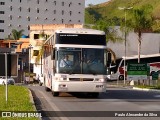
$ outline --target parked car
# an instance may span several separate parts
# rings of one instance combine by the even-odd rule
[[[12,78],[8,78],[7,84],[10,85],[14,85],[15,84],[15,80]],[[5,77],[1,77],[0,80],[0,85],[5,85],[6,83],[6,81]]]

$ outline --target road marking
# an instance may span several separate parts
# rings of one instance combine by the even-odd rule
[[[42,91],[38,90],[38,92],[40,92],[44,97],[48,103],[54,111],[61,111],[53,102],[52,105],[49,101],[50,98],[47,96],[46,97],[46,93],[45,95]],[[66,117],[57,117],[61,120],[70,120]],[[64,116],[62,112],[58,112],[58,114],[56,115],[60,116]]]

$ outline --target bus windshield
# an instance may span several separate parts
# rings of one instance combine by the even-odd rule
[[[57,67],[57,71],[58,73],[73,74],[105,74],[105,66],[106,64],[104,60],[104,49],[85,48],[59,48],[57,51],[57,63],[56,61]]]

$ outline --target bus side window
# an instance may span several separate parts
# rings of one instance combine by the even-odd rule
[[[111,63],[111,54],[112,53],[108,52],[107,57],[107,62],[110,63]]]
[[[51,60],[55,60],[55,50],[54,47],[51,51]]]

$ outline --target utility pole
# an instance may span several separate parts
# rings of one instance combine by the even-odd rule
[[[125,56],[124,54],[124,86],[126,83],[126,45],[127,35],[126,24],[127,18],[126,11],[131,9],[134,7],[118,7],[119,10],[124,10],[125,23],[124,34],[124,41],[125,39],[124,43],[124,47],[125,51],[124,49]]]

